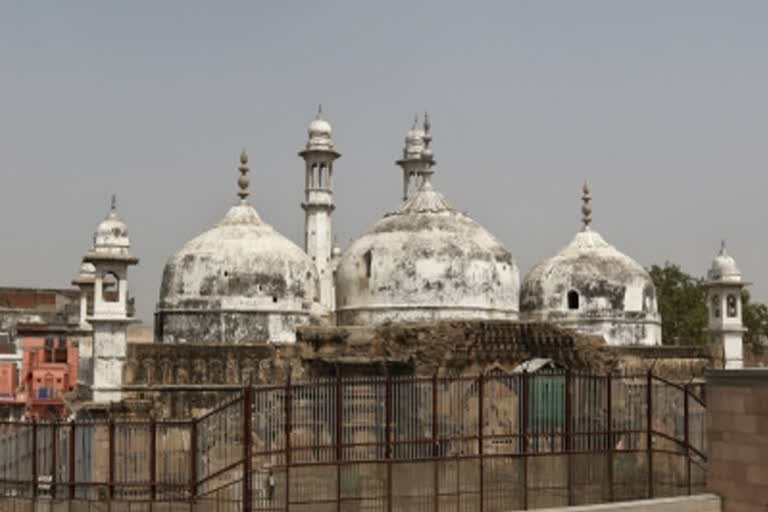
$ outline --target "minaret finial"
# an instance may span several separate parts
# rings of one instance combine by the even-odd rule
[[[582,199],[583,203],[582,208],[582,212],[583,230],[588,231],[590,227],[592,220],[592,209],[590,204],[591,198],[590,190],[589,185],[587,180],[585,180],[583,188],[583,192]]]
[[[724,238],[723,240],[722,238],[721,243],[720,255],[723,256],[727,254],[726,246],[726,242]]]
[[[249,195],[249,186],[250,182],[247,175],[250,170],[247,164],[248,162],[248,156],[244,147],[240,156],[240,164],[238,168],[241,174],[238,180],[239,191],[237,195],[241,198],[241,204],[245,204],[246,199]]]
[[[116,210],[117,201],[116,196],[116,194],[112,194],[111,199],[111,210]]]
[[[316,116],[316,119],[321,119],[322,117],[323,112],[322,107],[322,103],[318,104],[318,108]]]

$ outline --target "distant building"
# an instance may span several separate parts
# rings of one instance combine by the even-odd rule
[[[74,393],[77,388],[78,360],[78,345],[76,340],[60,337],[49,336],[47,337],[27,337],[22,340],[23,358],[20,372],[13,362],[8,361],[0,363],[0,405],[11,416],[23,415],[31,419],[63,419],[69,414],[63,398],[66,393]]]

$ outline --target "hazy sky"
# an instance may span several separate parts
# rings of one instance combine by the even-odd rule
[[[580,186],[587,176],[593,188],[594,227],[610,242],[645,265],[672,260],[694,275],[704,274],[724,237],[759,301],[768,301],[768,237],[764,228],[768,157],[768,1],[662,1],[336,2],[124,1],[0,2],[0,285],[61,287],[69,284],[114,191],[140,264],[128,276],[142,318],[151,321],[164,263],[187,240],[215,224],[236,200],[237,159],[242,146],[251,154],[252,201],[264,219],[301,244],[304,165],[296,153],[306,141],[306,127],[321,102],[342,156],[335,166],[336,190],[335,233],[342,248],[400,202],[401,174],[394,164],[415,111],[430,110],[437,170],[433,181],[455,207],[466,211],[504,242],[526,274],[533,264],[558,252],[580,227]]]

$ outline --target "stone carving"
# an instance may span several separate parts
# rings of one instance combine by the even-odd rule
[[[125,363],[123,369],[122,382],[125,384],[132,384],[136,381],[137,365],[135,361],[129,360]]]
[[[165,358],[161,360],[160,365],[161,380],[162,384],[174,384],[173,365],[170,359]]]
[[[211,359],[208,364],[208,372],[209,382],[214,383],[224,383],[223,362],[219,359]]]
[[[155,368],[155,361],[151,358],[147,358],[142,361],[142,367],[144,371],[144,384],[153,385],[157,383]]]
[[[230,353],[227,358],[226,363],[226,384],[235,384],[239,382],[240,376],[238,367],[238,363],[234,356],[234,354]]]
[[[201,359],[195,359],[193,363],[193,367],[192,378],[193,382],[197,384],[203,384],[208,383],[207,374],[208,374],[205,360]]]
[[[185,359],[180,359],[177,363],[176,374],[176,378],[174,383],[179,384],[189,384],[189,378],[188,361]]]

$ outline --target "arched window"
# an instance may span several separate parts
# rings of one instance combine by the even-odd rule
[[[719,295],[714,295],[711,300],[712,313],[715,318],[720,318],[721,313],[720,308],[720,300]]]
[[[567,296],[568,306],[568,310],[579,310],[579,295],[576,290],[569,291]]]
[[[729,294],[727,297],[727,313],[728,317],[732,318],[737,317],[737,299],[735,295]]]
[[[364,258],[366,267],[366,276],[367,278],[371,278],[372,272],[372,252],[373,251],[369,250],[364,254]]]
[[[326,167],[325,163],[320,165],[319,178],[318,188],[323,188],[325,180]]]
[[[110,272],[103,274],[102,281],[102,300],[105,302],[118,302],[119,298],[119,279],[116,274]]]

